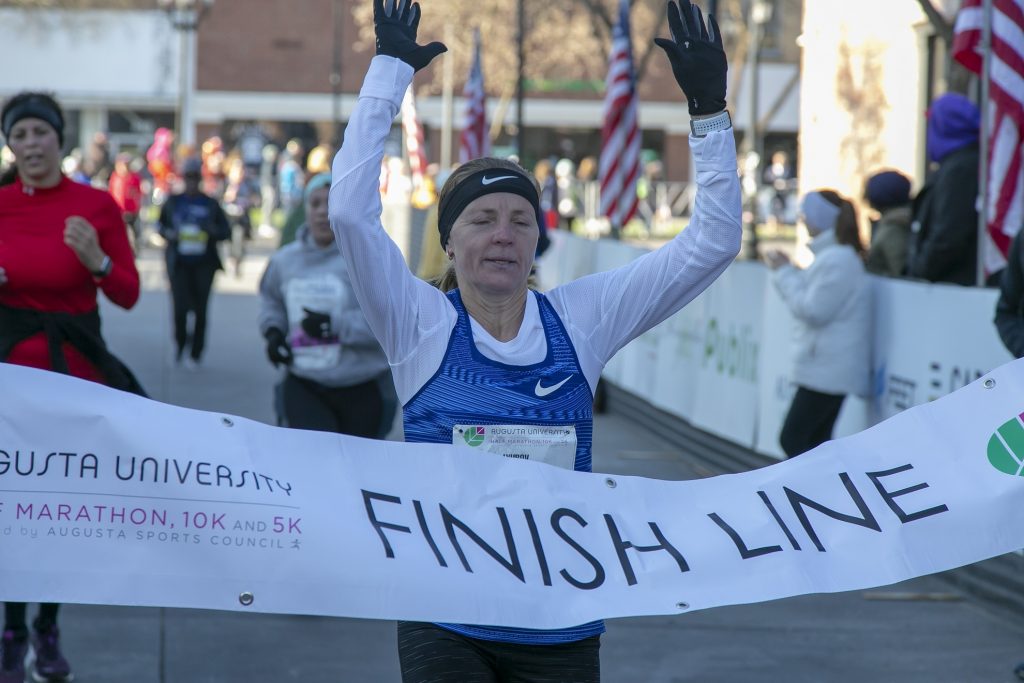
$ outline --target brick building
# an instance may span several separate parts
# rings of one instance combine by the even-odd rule
[[[200,24],[196,38],[196,79],[192,110],[199,140],[216,133],[232,145],[242,132],[257,127],[269,138],[280,143],[293,136],[302,137],[308,146],[336,139],[335,128],[349,116],[373,47],[361,45],[351,9],[365,0],[216,0]],[[7,64],[25,62],[27,68],[0,74],[0,98],[24,88],[54,89],[70,110],[72,123],[83,141],[95,130],[108,130],[115,145],[141,147],[157,125],[172,126],[179,101],[183,41],[153,0],[81,0],[87,9],[33,9],[0,6],[0,55]],[[569,151],[576,157],[599,153],[603,93],[599,89],[551,88],[549,84],[531,84],[526,93],[524,161]],[[771,113],[761,124],[769,141],[781,141],[796,150],[799,80],[795,40],[799,25],[801,0],[774,0],[777,8],[765,38],[759,88],[759,111]],[[688,179],[690,171],[687,110],[660,50],[652,59],[639,85],[644,147],[663,159],[667,179]],[[432,162],[440,158],[443,100],[435,95],[418,99],[418,110],[427,133],[427,149]],[[750,83],[741,64],[733,64],[729,101],[738,132],[746,126]],[[508,149],[514,134],[513,110],[492,97],[489,101],[491,116],[506,114],[495,142],[496,150]],[[456,74],[454,86],[454,143],[462,108],[460,95],[465,74]],[[603,70],[604,55],[594,54],[598,69]],[[25,61],[25,53],[46,58]]]

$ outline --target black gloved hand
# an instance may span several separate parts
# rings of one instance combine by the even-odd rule
[[[305,334],[314,339],[325,340],[332,338],[331,319],[329,315],[303,307],[303,311],[306,315],[300,324]]]
[[[655,38],[655,43],[665,51],[670,61],[674,77],[687,97],[690,116],[715,114],[725,109],[727,61],[719,28],[713,16],[710,16],[706,27],[700,9],[686,0],[678,0],[678,6],[670,0],[667,8],[669,25],[672,39]]]
[[[374,20],[376,40],[376,54],[397,57],[419,71],[431,62],[438,55],[447,51],[447,47],[439,42],[433,42],[422,47],[416,43],[416,35],[421,14],[419,4],[415,2],[410,5],[410,0],[374,0]]]
[[[286,366],[291,366],[293,359],[292,351],[286,340],[284,333],[279,329],[275,327],[270,327],[264,335],[267,342],[267,356],[274,366],[277,367],[282,364]]]

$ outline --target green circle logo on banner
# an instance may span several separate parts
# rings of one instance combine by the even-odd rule
[[[1024,425],[1021,421],[1024,415],[1019,418],[1015,418],[1003,424],[989,440],[987,452],[990,463],[1000,471],[1013,476],[1024,476]]]
[[[469,446],[476,447],[482,445],[485,439],[485,431],[484,427],[478,426],[467,429],[463,432],[464,439]]]

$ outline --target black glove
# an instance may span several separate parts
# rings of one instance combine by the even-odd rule
[[[303,307],[303,311],[306,315],[300,324],[305,334],[314,339],[325,340],[332,338],[331,323],[331,319],[329,315]]]
[[[292,363],[293,357],[292,351],[286,340],[284,333],[279,329],[275,327],[271,327],[266,331],[264,335],[267,342],[267,356],[274,366],[277,367],[282,364],[289,367]]]
[[[700,9],[686,0],[678,0],[678,6],[670,0],[667,8],[669,25],[672,39],[655,38],[655,43],[665,50],[671,64],[674,77],[687,97],[690,116],[715,114],[725,109],[727,61],[719,28],[713,16],[709,16],[709,21],[706,27]]]
[[[410,5],[410,0],[374,0],[374,20],[376,40],[376,54],[397,57],[418,71],[425,67],[438,55],[447,51],[447,47],[439,42],[433,42],[422,47],[416,43],[416,35],[421,14],[419,4],[415,2]]]

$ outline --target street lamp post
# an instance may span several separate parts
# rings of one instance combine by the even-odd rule
[[[196,141],[193,102],[196,80],[196,35],[200,22],[213,4],[214,0],[158,0],[158,6],[165,11],[173,27],[181,33],[181,48],[180,81],[178,99],[178,139],[180,143],[193,147]]]
[[[521,163],[525,163],[525,139],[524,106],[525,93],[524,86],[525,50],[526,17],[525,6],[525,0],[518,0],[517,7],[517,70],[516,93],[516,153]]]
[[[342,86],[342,58],[341,54],[343,9],[340,0],[333,0],[332,7],[332,68],[330,78],[332,94],[332,104],[333,144],[336,149],[340,148],[342,141],[342,123],[341,108]]]
[[[753,260],[759,259],[759,245],[757,233],[757,214],[758,210],[757,193],[760,181],[759,173],[763,152],[762,148],[763,138],[759,120],[760,116],[758,102],[760,94],[761,48],[764,32],[764,26],[771,20],[773,9],[772,0],[754,0],[749,19],[749,51],[748,74],[750,81],[748,107],[748,120],[743,142],[743,165],[745,174],[749,174],[744,183],[747,196],[747,214],[749,218],[749,238],[747,244],[747,257]]]

